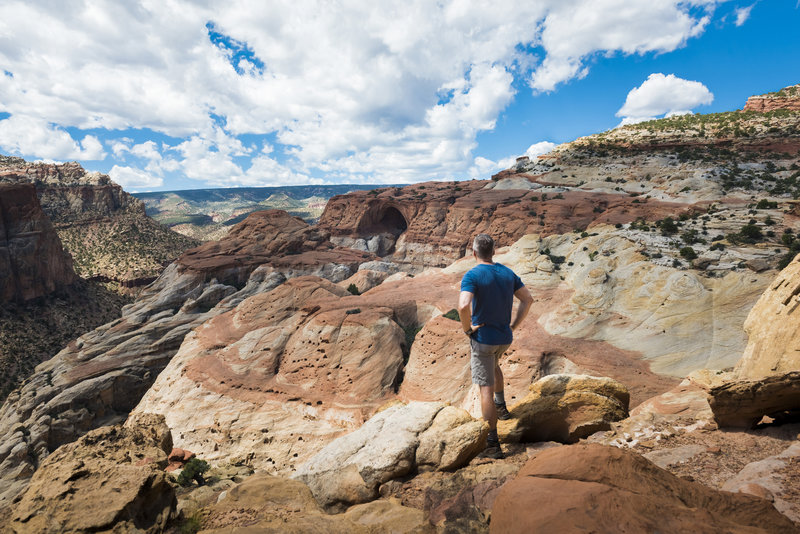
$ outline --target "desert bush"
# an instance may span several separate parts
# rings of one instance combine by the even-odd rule
[[[347,291],[351,293],[353,295],[360,295],[360,292],[357,286],[353,283],[352,283],[347,287]]]
[[[458,312],[455,308],[454,308],[442,315],[446,318],[456,321],[460,321],[460,318]]]
[[[199,485],[204,485],[205,481],[202,474],[209,470],[209,466],[206,461],[195,458],[191,458],[184,466],[177,480],[178,483],[182,486],[187,487],[191,485],[192,481],[196,481]]]

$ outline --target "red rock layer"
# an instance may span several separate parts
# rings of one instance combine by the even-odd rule
[[[328,263],[339,263],[347,265],[356,270],[359,263],[374,259],[371,254],[350,249],[336,248],[328,239],[328,233],[310,226],[301,219],[281,210],[268,210],[251,213],[245,220],[233,227],[226,238],[219,241],[209,242],[186,252],[176,260],[181,271],[189,270],[227,279],[233,277],[236,283],[242,283],[258,265],[268,264],[280,268],[304,269]]]
[[[787,94],[783,97],[776,94],[761,95],[749,97],[743,111],[768,112],[778,110],[783,110],[800,111],[800,85],[795,85],[781,90]]]
[[[364,237],[399,229],[391,226],[395,209],[402,216],[407,227],[402,233],[405,249],[395,253],[395,259],[414,261],[414,247],[435,251],[435,266],[444,266],[463,256],[476,233],[487,233],[495,239],[498,247],[512,244],[526,234],[552,235],[587,229],[598,223],[627,223],[644,216],[649,220],[688,211],[692,206],[639,199],[624,195],[568,191],[559,194],[517,189],[485,189],[489,181],[429,182],[412,186],[365,192],[360,191],[334,197],[329,202],[318,226],[334,237]],[[432,265],[429,253],[426,266]]]
[[[0,302],[11,300],[24,301],[46,295],[58,289],[73,283],[77,279],[72,267],[72,260],[63,250],[59,239],[46,215],[42,210],[36,195],[36,188],[31,184],[0,184]]]

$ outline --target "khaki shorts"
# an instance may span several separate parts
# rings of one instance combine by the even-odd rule
[[[500,358],[511,344],[499,345],[489,345],[480,343],[470,338],[471,354],[472,383],[482,386],[494,386],[495,376],[494,370]]]

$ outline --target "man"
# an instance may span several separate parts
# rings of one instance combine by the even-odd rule
[[[510,269],[492,260],[494,252],[494,240],[486,234],[479,234],[474,239],[472,252],[478,264],[467,272],[462,279],[458,308],[459,315],[464,332],[470,338],[472,381],[479,386],[480,392],[482,417],[486,420],[490,428],[485,455],[494,458],[504,458],[497,432],[497,419],[509,419],[510,415],[507,409],[504,397],[503,375],[499,365],[499,359],[512,342],[514,330],[520,325],[527,315],[533,300],[528,290],[517,275]],[[511,317],[514,296],[521,301],[513,321]]]

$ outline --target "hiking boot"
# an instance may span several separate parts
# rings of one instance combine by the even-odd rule
[[[505,403],[496,403],[495,401],[495,405],[497,414],[497,418],[501,420],[508,420],[512,418],[509,412]]]
[[[484,458],[499,459],[505,458],[505,455],[500,445],[500,441],[487,440],[487,446],[480,456]]]

